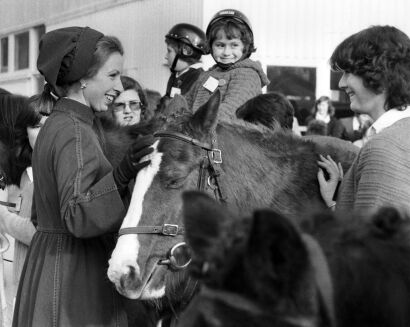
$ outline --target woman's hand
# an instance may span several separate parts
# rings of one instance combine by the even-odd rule
[[[150,160],[140,162],[140,160],[155,150],[151,146],[154,142],[155,138],[151,135],[147,135],[139,138],[130,146],[127,152],[118,166],[113,170],[113,174],[114,180],[119,190],[125,189],[130,181],[131,179],[135,178],[138,172],[142,169],[150,164]]]
[[[321,196],[328,207],[332,207],[334,204],[333,198],[337,187],[339,182],[343,179],[343,169],[340,163],[336,163],[328,154],[326,157],[319,155],[320,159],[318,162],[319,167],[320,167],[317,175],[320,187]],[[324,169],[329,176],[328,180],[325,178]]]

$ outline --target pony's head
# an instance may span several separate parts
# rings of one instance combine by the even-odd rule
[[[192,251],[192,263],[189,269],[191,275],[200,280],[202,287],[179,321],[182,326],[318,326],[330,322],[322,319],[320,311],[321,299],[318,289],[315,267],[319,266],[319,270],[327,267],[320,249],[313,239],[302,235],[291,221],[275,211],[267,210],[256,210],[251,218],[240,218],[202,192],[190,191],[183,194],[184,221],[186,229],[186,240]],[[320,279],[330,279],[329,274]]]
[[[30,145],[27,131],[27,127],[34,127],[38,125],[41,119],[40,114],[36,113],[30,106],[27,97],[16,95],[8,94],[0,96],[0,172],[3,177],[3,183],[6,185],[14,184],[19,185],[21,176],[25,169],[31,165],[31,159],[32,149]]]
[[[186,105],[178,105],[177,110],[164,113],[160,132],[155,134],[159,139],[152,157],[152,164],[138,174],[129,210],[124,220],[118,241],[110,260],[108,276],[120,293],[131,298],[158,298],[166,295],[169,290],[177,290],[185,287],[185,270],[177,270],[170,259],[175,251],[174,246],[183,242],[182,202],[181,191],[199,189],[214,195],[233,209],[241,211],[241,215],[251,214],[256,207],[269,207],[296,220],[306,209],[306,203],[313,204],[321,200],[317,181],[318,159],[314,143],[305,141],[289,133],[271,131],[242,121],[218,121],[220,95],[217,91],[197,112],[191,114]],[[178,245],[178,251],[184,252],[184,245]]]
[[[220,95],[218,91],[208,102],[194,114],[190,113],[182,97],[177,98],[176,110],[166,112],[162,111],[163,129],[167,131],[167,135],[161,135],[155,145],[155,150],[151,157],[152,164],[138,174],[129,209],[123,223],[122,228],[127,234],[120,232],[120,236],[109,262],[108,277],[113,282],[120,293],[130,298],[159,298],[171,292],[174,299],[180,285],[185,291],[192,294],[192,290],[186,290],[186,280],[185,271],[173,263],[174,257],[181,253],[186,258],[183,234],[183,225],[181,213],[182,203],[180,197],[181,191],[185,189],[196,189],[201,161],[207,158],[207,151],[202,148],[206,145],[210,149],[210,135],[216,126]],[[138,229],[128,230],[126,228],[136,226]]]

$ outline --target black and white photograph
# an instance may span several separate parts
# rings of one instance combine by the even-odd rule
[[[410,1],[399,0],[0,0],[0,327],[410,327]]]

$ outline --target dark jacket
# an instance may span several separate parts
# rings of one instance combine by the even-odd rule
[[[115,244],[113,232],[118,230],[125,214],[125,209],[112,175],[112,167],[104,155],[99,140],[94,123],[94,113],[89,107],[68,99],[61,99],[57,103],[38,136],[33,154],[34,198],[37,214],[38,229],[31,243],[21,278],[16,301],[13,326],[127,326],[127,320],[122,305],[120,296],[106,276],[108,260]]]
[[[181,75],[177,77],[176,78],[176,73],[172,73],[169,79],[167,84],[166,95],[170,97],[172,87],[179,88],[181,91],[180,95],[185,95],[190,89],[194,84],[198,78],[204,71],[202,68],[189,68],[189,70],[185,72]]]
[[[330,119],[329,123],[327,123],[327,136],[331,136],[346,140],[347,140],[347,138],[345,128],[343,124],[342,124],[340,120],[333,116]],[[314,119],[316,118],[312,115],[306,118],[306,120],[307,124]]]

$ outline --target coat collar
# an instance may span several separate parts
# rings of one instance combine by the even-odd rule
[[[92,125],[95,117],[95,114],[91,108],[77,101],[67,98],[60,98],[56,103],[53,109],[53,111],[57,111],[71,113],[73,114],[80,119],[89,124]]]

